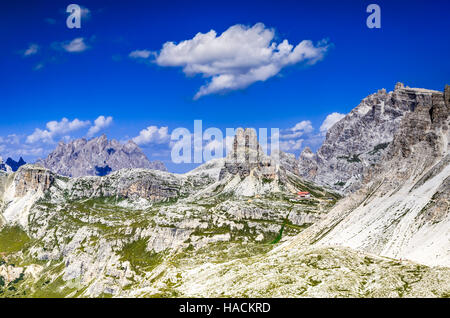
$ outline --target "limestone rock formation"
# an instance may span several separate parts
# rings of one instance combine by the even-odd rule
[[[404,115],[381,161],[368,169],[364,176],[362,188],[339,202],[323,221],[317,223],[301,234],[291,244],[306,244],[315,243],[322,246],[341,245],[384,256],[406,259],[433,266],[450,266],[450,207],[449,202],[450,180],[450,88],[447,84],[444,93],[402,88],[400,94],[407,94],[414,108]]]
[[[258,145],[252,130],[242,130],[237,134],[245,139],[241,147],[238,143],[229,157],[210,161],[186,174],[178,174],[146,169],[122,169],[101,177],[93,176],[70,178],[61,176],[39,166],[26,165],[14,173],[0,173],[0,236],[12,233],[22,240],[14,240],[23,243],[19,252],[3,254],[25,262],[13,262],[26,283],[22,285],[10,282],[15,289],[8,289],[5,295],[12,297],[26,290],[27,294],[37,295],[44,290],[67,296],[131,295],[144,287],[151,294],[156,294],[151,285],[162,277],[160,270],[169,271],[165,261],[180,259],[184,265],[195,255],[207,252],[207,258],[240,257],[270,250],[273,245],[269,243],[292,237],[324,216],[338,199],[334,194],[309,184],[276,162],[274,158],[266,155]],[[310,200],[297,200],[295,192],[302,190],[315,193]],[[7,258],[0,267],[0,273],[7,273],[11,262]],[[48,286],[31,287],[41,281],[49,281]],[[255,148],[255,161],[249,160]],[[293,157],[286,155],[290,162]],[[0,243],[0,253],[4,252]],[[243,157],[243,161],[234,160]]]
[[[38,166],[26,165],[13,173],[0,172],[0,283],[0,297],[183,297],[425,297],[448,297],[450,273],[449,233],[450,223],[449,199],[450,161],[450,88],[446,86],[445,93],[406,88],[398,84],[396,92],[382,95],[397,95],[391,101],[397,103],[400,95],[411,108],[400,116],[399,122],[379,160],[366,167],[358,179],[362,186],[359,190],[338,201],[338,194],[298,177],[295,157],[282,153],[266,155],[257,142],[255,131],[238,130],[234,146],[227,158],[212,160],[183,175],[149,169],[120,169],[105,176],[65,177]],[[300,159],[308,164],[310,178],[317,176],[323,168],[309,149],[304,149]],[[338,150],[346,144],[351,148],[352,142],[337,138]],[[310,191],[309,199],[298,198],[296,191]],[[360,138],[373,138],[366,130]],[[349,118],[350,127],[361,125],[354,122]],[[378,131],[378,139],[388,135]],[[389,126],[387,122],[380,120],[381,125]],[[345,175],[338,168],[337,175]]]
[[[297,192],[305,190],[312,185],[306,185],[303,179],[299,177],[298,167],[298,163],[294,155],[278,151],[269,155],[264,152],[257,139],[256,130],[248,128],[244,129],[240,128],[236,130],[236,135],[233,142],[233,147],[223,161],[223,165],[219,174],[219,179],[216,185],[223,187],[223,191],[238,195],[251,197],[255,195],[261,195],[273,193],[287,193],[295,196]]]
[[[312,180],[317,176],[318,164],[316,160],[315,154],[312,152],[310,148],[306,146],[301,153],[299,157],[299,167],[298,169],[300,174],[304,177],[309,180]]]
[[[237,128],[232,148],[226,157],[224,166],[220,173],[220,180],[224,177],[226,173],[234,175],[238,174],[242,178],[248,177],[252,171],[252,173],[272,179],[274,179],[276,170],[275,161],[264,153],[257,139],[256,130],[248,128],[247,129]]]
[[[60,142],[57,147],[46,159],[37,162],[44,167],[49,169],[58,174],[71,177],[90,176],[101,176],[109,174],[111,172],[126,168],[136,168],[153,169],[166,171],[164,164],[159,161],[150,162],[140,148],[132,141],[123,144],[114,139],[108,141],[107,136],[104,135],[90,140],[81,139],[74,140],[68,143]]]
[[[344,193],[354,192],[360,187],[364,175],[369,168],[381,160],[406,114],[425,104],[430,107],[432,96],[443,96],[442,92],[424,89],[404,87],[403,83],[398,83],[393,91],[387,93],[384,89],[363,99],[360,104],[342,119],[331,127],[327,132],[325,141],[314,156],[306,148],[299,159],[299,167],[300,175],[312,181]]]
[[[155,170],[134,169],[132,170],[124,169],[112,173],[102,178],[78,178],[69,180],[67,194],[70,199],[92,198],[113,197],[120,199],[138,199],[142,198],[154,202],[162,201],[177,197],[182,193],[183,189],[181,189],[182,183],[180,178],[169,173]]]
[[[15,197],[22,197],[28,193],[33,192],[44,192],[48,190],[51,186],[55,179],[55,177],[53,173],[47,169],[37,166],[27,165],[20,168],[18,172],[14,176],[14,181]]]
[[[296,175],[300,175],[299,171],[298,162],[294,154],[290,153],[286,153],[282,151],[279,151],[278,155],[277,160],[279,160],[279,165],[288,171]]]

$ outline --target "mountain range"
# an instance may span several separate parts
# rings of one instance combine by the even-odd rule
[[[16,172],[0,172],[0,296],[17,297],[279,297],[448,297],[450,293],[450,188],[449,142],[450,138],[450,85],[442,92],[406,87],[399,83],[391,93],[381,90],[371,95],[328,131],[323,146],[315,153],[306,148],[299,157],[279,152],[279,162],[274,155],[265,154],[258,144],[254,129],[238,129],[231,151],[225,158],[211,160],[184,175],[146,168],[120,169],[107,154],[109,146],[105,136],[69,146],[61,144],[45,165],[24,165]],[[116,170],[104,176],[68,177],[75,174],[95,174],[96,168],[106,165]],[[96,165],[79,164],[74,168],[70,167],[79,155]],[[90,152],[104,156],[99,162]],[[309,193],[310,197],[299,197],[298,192]]]
[[[83,138],[74,140],[68,143],[60,142],[55,150],[44,159],[36,163],[58,174],[71,177],[92,176],[103,176],[115,171],[126,168],[136,168],[153,169],[166,171],[166,168],[161,161],[155,161],[151,162],[137,145],[131,140],[123,144],[114,139],[108,140],[106,136],[102,136],[88,140]]]
[[[17,171],[20,167],[21,166],[26,164],[26,163],[21,156],[17,163],[16,161],[9,157],[7,159],[4,163],[2,157],[0,157],[0,171],[13,172]]]
[[[301,176],[318,184],[329,187],[341,193],[348,193],[353,192],[360,188],[365,173],[382,159],[400,126],[405,116],[424,104],[431,105],[431,96],[443,96],[442,92],[424,89],[406,87],[401,83],[397,83],[394,91],[388,92],[384,89],[363,99],[359,105],[327,131],[325,140],[317,153],[313,154],[309,148],[305,148],[299,158],[299,172]]]

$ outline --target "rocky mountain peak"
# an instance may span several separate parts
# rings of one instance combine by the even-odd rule
[[[397,90],[401,89],[405,87],[403,83],[399,82],[397,82],[395,86],[395,90]]]
[[[234,138],[232,148],[228,154],[226,159],[241,162],[257,163],[265,155],[261,147],[258,142],[257,135],[255,129],[251,128],[246,128],[245,130],[241,128],[236,129],[236,134]]]
[[[16,161],[9,157],[9,159],[8,157],[5,163],[7,167],[8,165],[12,171],[16,171],[22,166],[26,164],[26,163],[22,157],[20,157],[18,161]]]
[[[275,161],[265,154],[258,141],[256,131],[252,128],[245,128],[247,129],[237,128],[232,147],[225,160],[225,164],[220,173],[220,178],[223,178],[226,173],[229,173],[234,175],[239,174],[241,178],[249,176],[252,171],[259,174],[273,179],[276,171],[276,165]]]
[[[314,157],[314,154],[311,149],[307,146],[303,149],[303,150],[300,155],[300,158],[306,159],[310,159]]]
[[[138,152],[140,152],[141,151],[139,147],[134,141],[130,140],[128,141],[127,141],[123,147],[123,149],[129,153]]]
[[[342,245],[363,251],[393,258],[407,259],[432,266],[450,266],[449,246],[450,238],[450,211],[449,207],[450,193],[450,89],[446,85],[444,93],[430,90],[404,87],[398,88],[393,96],[395,103],[412,106],[411,110],[405,113],[383,155],[374,165],[363,168],[362,186],[359,190],[349,194],[337,204],[323,220],[299,235],[297,242],[314,242],[322,246]],[[407,99],[399,99],[405,94],[409,95]]]
[[[65,178],[41,167],[26,164],[13,174],[0,173],[0,226],[7,230],[17,228],[20,236],[28,237],[17,252],[1,252],[0,275],[5,282],[0,290],[6,296],[30,296],[54,295],[70,297],[81,291],[79,297],[97,297],[107,295],[119,297],[182,295],[192,290],[199,296],[223,295],[238,289],[247,292],[246,286],[251,285],[257,298],[267,292],[267,284],[257,284],[271,273],[272,281],[290,296],[301,287],[298,295],[363,296],[447,296],[450,273],[449,241],[450,161],[450,88],[446,87],[444,93],[404,87],[388,93],[383,90],[369,96],[353,111],[329,130],[325,147],[314,154],[308,147],[300,154],[301,167],[292,154],[278,152],[278,161],[273,154],[267,155],[257,141],[255,130],[238,129],[231,151],[226,158],[214,159],[184,175],[146,169],[120,170],[103,177]],[[121,158],[137,163],[140,148],[131,142],[125,144],[99,137],[59,144],[52,157],[55,163],[62,162],[78,169],[86,169],[86,162],[93,164],[103,163],[105,171]],[[361,182],[361,188],[343,198],[299,177],[295,170],[301,168],[309,172],[308,178],[320,180],[331,171],[339,177],[352,176],[346,182]],[[388,137],[382,130],[390,127],[400,120],[388,143],[371,149],[373,144]],[[300,280],[286,283],[286,273],[293,273]],[[361,181],[353,172],[360,168],[364,177]],[[352,157],[346,151],[364,150]],[[153,286],[147,294],[143,294],[143,286]],[[278,288],[268,288],[276,293],[268,296],[280,296]],[[346,285],[336,292],[336,282]],[[205,260],[215,266],[205,266]]]
[[[308,157],[309,151],[299,157],[299,171],[302,176],[321,185],[327,186],[342,193],[353,192],[359,188],[365,172],[372,166],[381,160],[406,114],[412,112],[418,107],[424,107],[429,109],[434,99],[443,97],[442,92],[420,88],[411,88],[401,83],[396,83],[394,91],[387,92],[383,89],[364,98],[358,106],[328,130],[325,140],[313,158]]]
[[[103,176],[111,172],[125,168],[141,168],[167,171],[164,165],[161,161],[150,162],[140,148],[133,142],[129,142],[122,144],[118,141],[114,139],[110,140],[104,135],[88,140],[83,138],[74,140],[66,144],[62,142],[58,144],[57,148],[44,159],[37,163],[51,170],[56,173],[67,176],[76,177],[91,175]]]
[[[310,148],[306,146],[301,153],[299,157],[299,166],[298,170],[300,175],[309,180],[311,180],[315,178],[317,174],[318,165],[317,162],[317,158]]]
[[[15,197],[20,197],[24,196],[28,193],[32,193],[40,191],[44,192],[50,188],[55,179],[55,177],[53,173],[47,169],[38,166],[30,165],[25,165],[20,167],[20,168],[14,176],[15,192]]]
[[[399,129],[395,135],[391,144],[387,151],[386,158],[399,157],[405,158],[414,154],[416,160],[430,157],[428,164],[439,158],[448,146],[448,141],[445,141],[449,131],[449,124],[450,104],[449,99],[450,91],[447,84],[445,92],[429,91],[429,95],[424,89],[420,89],[423,96],[418,100],[414,111],[407,113],[402,121]],[[418,143],[423,146],[417,149]]]

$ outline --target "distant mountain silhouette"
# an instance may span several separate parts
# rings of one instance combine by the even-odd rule
[[[128,169],[137,168],[152,169],[166,171],[166,168],[162,162],[158,161],[150,161],[138,146],[132,141],[121,143],[114,139],[108,140],[105,134],[89,140],[83,139],[79,139],[73,140],[68,143],[60,142],[54,151],[46,158],[37,162],[44,167],[49,169],[58,174],[71,177],[92,176],[105,176],[111,172],[126,168]]]
[[[5,163],[9,166],[11,167],[12,171],[14,171],[14,172],[18,170],[20,166],[24,165],[27,163],[22,159],[24,158],[20,157],[19,161],[16,162],[16,161],[9,157],[6,161]]]

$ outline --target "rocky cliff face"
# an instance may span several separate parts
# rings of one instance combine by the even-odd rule
[[[102,178],[76,178],[68,181],[66,194],[70,199],[97,198],[113,197],[119,199],[145,199],[151,202],[158,202],[178,197],[186,190],[182,188],[182,180],[175,175],[169,173],[154,170],[134,169],[130,170],[126,169],[120,171],[114,172],[109,175]]]
[[[150,162],[138,146],[132,141],[122,144],[114,139],[108,140],[105,135],[90,140],[82,139],[78,139],[66,144],[61,141],[57,148],[45,159],[38,162],[42,166],[49,169],[58,174],[71,177],[90,176],[101,176],[109,174],[111,172],[126,168],[138,168],[162,170],[165,171],[166,169],[163,163],[159,161]]]
[[[367,170],[363,180],[363,188],[339,202],[324,220],[314,225],[299,236],[293,244],[315,243],[322,246],[335,245],[342,245],[372,253],[390,257],[407,259],[430,265],[450,266],[450,203],[449,199],[450,187],[450,88],[447,84],[444,93],[401,88],[401,94],[409,94],[410,100],[414,102],[414,109],[405,114],[381,161]]]
[[[305,147],[300,155],[299,160],[298,168],[299,174],[300,175],[309,180],[314,180],[317,175],[318,166],[316,157],[309,147]]]
[[[168,262],[187,264],[199,255],[205,254],[213,262],[259,254],[271,249],[272,243],[292,237],[324,216],[338,199],[334,194],[308,183],[278,164],[263,152],[257,143],[254,131],[241,129],[236,138],[243,137],[244,142],[240,147],[238,142],[228,158],[213,160],[183,175],[153,170],[137,169],[123,169],[102,177],[95,176],[72,178],[63,177],[40,167],[25,165],[17,173],[0,173],[0,228],[0,237],[15,235],[25,242],[16,253],[1,254],[23,262],[5,260],[0,267],[0,273],[15,288],[5,291],[9,297],[25,291],[37,296],[43,291],[69,296],[130,295],[144,287],[144,294],[156,295],[160,287],[153,285],[170,266]],[[310,200],[297,200],[295,191],[309,191],[314,194]],[[14,283],[11,264],[16,266],[14,273],[24,275],[24,282]],[[38,286],[40,281],[49,281],[48,286]],[[3,247],[0,243],[0,253],[4,253]],[[255,160],[249,160],[254,153]],[[22,242],[15,237],[13,241]]]
[[[33,296],[38,297],[92,297],[105,296],[128,297],[198,297],[203,296],[306,297],[448,297],[450,273],[449,243],[450,213],[449,209],[450,151],[449,140],[450,88],[446,86],[445,93],[423,91],[410,93],[414,108],[405,114],[384,151],[383,159],[365,169],[361,189],[337,202],[338,196],[297,176],[293,156],[279,153],[279,161],[261,151],[252,130],[240,130],[235,145],[227,158],[213,160],[183,175],[147,169],[123,169],[102,177],[96,176],[73,178],[63,177],[43,168],[26,165],[14,173],[0,172],[0,281],[0,295],[7,297]],[[314,176],[314,154],[306,149],[301,157],[310,164]],[[295,191],[310,191],[312,198],[303,200],[296,197]]]
[[[265,154],[258,142],[256,132],[254,129],[244,129],[241,128],[237,129],[232,148],[225,160],[224,166],[220,173],[220,179],[224,178],[226,174],[238,175],[242,178],[248,177],[252,172],[252,175],[256,175],[270,179],[274,179],[276,172],[276,165],[275,161]]]
[[[241,128],[236,130],[236,135],[234,140],[233,147],[226,157],[223,161],[223,165],[220,171],[217,185],[220,185],[226,193],[233,193],[238,195],[251,197],[255,195],[264,195],[278,193],[284,193],[294,197],[298,191],[305,191],[309,188],[314,186],[304,182],[304,180],[298,176],[298,165],[294,155],[285,153],[281,151],[270,155],[265,154],[257,139],[256,131],[253,129],[243,129]],[[318,191],[323,194],[321,190]]]
[[[48,170],[37,166],[33,166],[29,165],[22,168],[14,175],[14,187],[15,191],[14,196],[17,197],[22,197],[29,193],[41,192],[43,193],[47,191],[51,186],[55,179],[54,174]]]
[[[393,91],[388,93],[383,89],[367,97],[345,117],[328,130],[324,143],[314,155],[306,148],[299,158],[299,171],[302,176],[317,183],[344,193],[354,192],[360,187],[364,175],[369,168],[381,160],[406,114],[413,112],[418,106],[426,104],[430,108],[432,101],[432,96],[442,94],[431,90],[405,87],[399,82]]]

